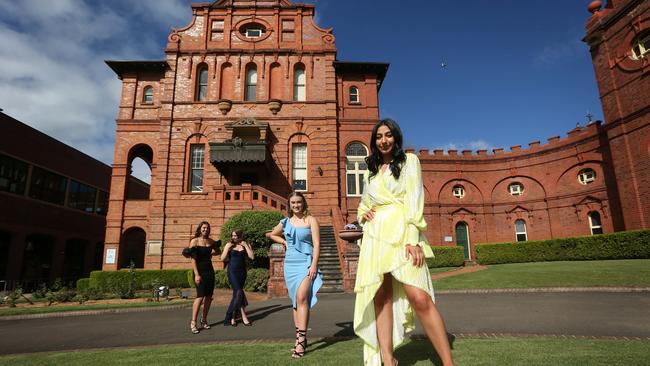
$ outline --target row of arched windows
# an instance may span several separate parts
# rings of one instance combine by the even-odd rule
[[[258,71],[256,63],[250,63],[246,65],[244,82],[242,86],[241,94],[244,100],[253,102],[257,100],[258,94]],[[294,65],[293,76],[292,101],[305,101],[307,84],[305,66],[301,63]],[[194,101],[204,101],[208,100],[208,66],[205,64],[200,64],[197,69],[196,87]],[[269,99],[283,99],[282,86],[282,74],[280,71],[280,64],[274,62],[270,68]],[[234,73],[231,64],[227,63],[221,67],[221,81],[219,99],[232,99],[232,80],[224,80],[234,77]]]

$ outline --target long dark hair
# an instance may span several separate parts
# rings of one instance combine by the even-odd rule
[[[373,177],[378,173],[379,169],[383,162],[383,157],[377,146],[376,137],[379,127],[384,126],[388,127],[394,139],[393,157],[390,163],[389,167],[393,176],[397,179],[399,178],[401,171],[402,165],[406,160],[406,155],[403,149],[403,136],[400,128],[397,122],[388,118],[380,121],[374,126],[370,140],[371,154],[365,158],[370,173],[369,178]]]
[[[306,216],[307,216],[311,215],[308,209],[308,204],[306,199],[304,195],[300,192],[296,191],[292,191],[289,195],[287,199],[288,213],[288,217],[292,217],[293,216],[293,212],[290,205],[290,201],[292,197],[296,196],[301,198],[303,203],[302,214]]]
[[[208,238],[209,236],[211,231],[211,227],[209,223],[207,221],[203,221],[197,226],[194,237],[196,238],[201,237],[201,229],[203,225],[207,225],[208,227]]]

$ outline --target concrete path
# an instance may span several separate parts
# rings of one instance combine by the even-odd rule
[[[190,308],[126,313],[0,321],[0,354],[9,354],[98,348],[230,341],[283,340],[290,341],[294,336],[289,299],[281,298],[255,303],[249,306],[250,317],[254,322],[253,327],[225,327],[216,321],[223,318],[225,311],[223,305],[211,308],[212,329],[194,335],[189,332]],[[455,334],[480,334],[503,333],[522,335],[544,334],[607,337],[636,337],[650,339],[650,293],[613,293],[591,292],[565,293],[501,293],[437,294],[436,299],[446,321],[449,332]],[[312,314],[309,337],[313,339],[324,337],[353,337],[352,325],[354,296],[349,294],[322,294]],[[414,334],[422,334],[422,329],[418,328]]]

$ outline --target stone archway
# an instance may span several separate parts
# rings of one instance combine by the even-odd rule
[[[144,268],[144,262],[146,242],[146,234],[144,230],[138,227],[134,227],[125,231],[122,235],[122,239],[120,243],[118,267],[120,268],[126,268],[133,264],[135,268]]]

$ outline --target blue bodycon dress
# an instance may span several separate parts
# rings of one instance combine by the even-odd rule
[[[286,286],[294,309],[296,308],[296,297],[297,291],[303,281],[307,278],[309,268],[311,264],[313,249],[312,236],[310,227],[294,227],[291,223],[289,217],[280,221],[283,227],[284,235],[287,245],[284,264],[284,274]],[[316,304],[317,300],[316,294],[323,284],[322,275],[319,269],[316,277],[312,283],[309,299],[309,306],[312,307]]]

